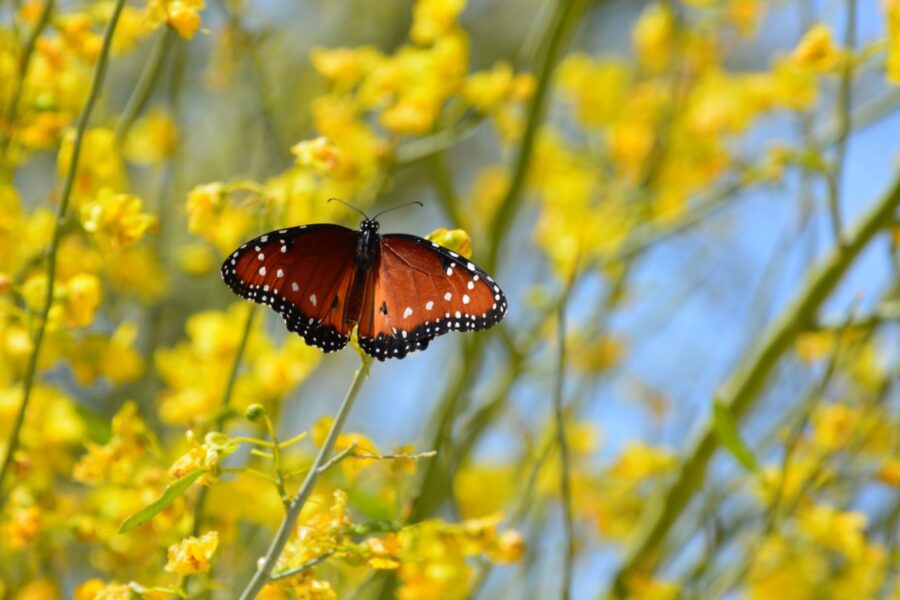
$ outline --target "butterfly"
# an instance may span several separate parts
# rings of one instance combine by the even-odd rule
[[[223,262],[221,272],[224,282],[239,296],[270,307],[282,316],[288,329],[302,336],[305,342],[328,353],[342,349],[348,342],[353,326],[357,326],[359,344],[363,351],[381,361],[390,358],[402,358],[411,352],[425,349],[431,340],[450,331],[475,331],[487,329],[502,320],[508,308],[507,300],[497,283],[482,268],[455,252],[418,236],[403,234],[379,234],[377,216],[364,218],[358,231],[334,224],[312,224],[271,231],[243,244]]]

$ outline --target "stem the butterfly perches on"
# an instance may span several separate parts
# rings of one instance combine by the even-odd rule
[[[361,363],[355,374],[350,387],[334,418],[333,424],[308,473],[299,490],[292,500],[275,536],[272,541],[262,562],[240,596],[240,600],[253,600],[271,578],[271,574],[279,559],[284,547],[292,534],[301,511],[312,492],[320,474],[324,471],[323,467],[326,463],[354,402],[369,372],[372,358],[360,351]]]

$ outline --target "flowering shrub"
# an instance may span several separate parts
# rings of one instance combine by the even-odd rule
[[[692,0],[623,3],[415,0],[409,6],[344,0],[298,6],[247,1],[151,0],[144,2],[23,0],[0,8],[0,598],[93,600],[131,598],[398,598],[404,600],[537,596],[667,599],[687,597],[900,598],[900,420],[897,337],[900,228],[895,86],[900,84],[900,1],[846,2],[838,19],[803,2]],[[482,264],[510,290],[511,316],[494,332],[441,340],[422,353],[372,369],[366,356],[351,382],[352,349],[326,358],[262,309],[232,297],[217,277],[220,262],[242,242],[272,228],[356,218],[335,196],[363,210],[425,197],[428,238]],[[368,404],[360,421],[343,421],[358,393]]]

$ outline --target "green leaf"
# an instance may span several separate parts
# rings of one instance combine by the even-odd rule
[[[167,486],[160,497],[149,505],[141,510],[125,519],[117,532],[124,533],[131,530],[148,521],[165,509],[176,499],[180,496],[200,477],[207,472],[202,469],[198,469],[186,475]]]
[[[356,537],[376,533],[384,533],[399,532],[402,528],[402,524],[389,520],[376,520],[352,525],[348,528],[348,533],[352,536]]]
[[[714,428],[721,443],[743,467],[749,471],[754,472],[758,470],[758,464],[755,457],[741,437],[733,415],[730,409],[719,401],[715,400],[713,406]]]

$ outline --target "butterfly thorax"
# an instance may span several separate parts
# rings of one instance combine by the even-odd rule
[[[379,238],[378,234],[379,224],[377,221],[366,219],[361,224],[358,234],[355,258],[355,264],[357,271],[368,271],[377,261],[380,250]]]

